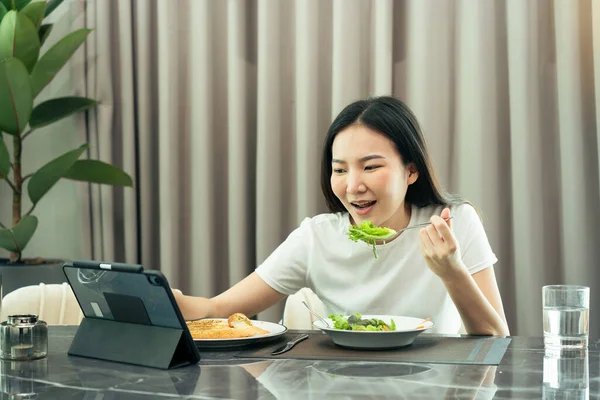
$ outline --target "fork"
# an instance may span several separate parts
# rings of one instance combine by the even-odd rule
[[[423,223],[411,226],[406,227],[402,229],[398,230],[392,235],[388,237],[379,239],[380,240],[384,241],[388,241],[394,238],[395,238],[401,233],[405,231],[430,225],[432,223],[430,222],[425,222],[427,223]],[[452,216],[451,216],[443,220],[447,222],[454,217]]]
[[[325,327],[330,328],[330,326],[327,320],[326,320],[321,316],[315,312],[311,310],[311,309],[305,301],[302,301],[302,303],[307,309],[310,313],[320,319],[325,325]]]

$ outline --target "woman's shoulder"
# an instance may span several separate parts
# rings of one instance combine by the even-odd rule
[[[479,213],[471,203],[465,201],[465,202],[454,204],[448,206],[436,204],[422,207],[413,206],[413,210],[415,213],[413,224],[428,222],[433,215],[440,215],[444,208],[450,208],[450,214],[453,219],[453,224],[460,221],[461,224],[469,223],[473,221],[480,221]]]
[[[339,227],[340,225],[344,225],[348,223],[348,213],[339,212],[337,213],[325,213],[316,215],[312,217],[307,217],[302,221],[301,226],[312,227],[317,227],[322,228],[328,226],[335,227]]]
[[[469,202],[463,202],[463,203],[452,205],[449,207],[452,215],[456,215],[454,216],[459,217],[462,219],[475,219],[479,220],[479,213],[473,205]]]
[[[346,231],[348,228],[349,221],[347,213],[324,213],[309,217],[304,218],[300,224],[295,230],[294,234],[299,235],[305,238],[317,236],[320,237],[331,237]]]

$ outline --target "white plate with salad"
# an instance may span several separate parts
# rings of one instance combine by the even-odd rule
[[[331,315],[327,318],[328,326],[322,321],[318,320],[312,323],[316,328],[320,329],[329,335],[334,343],[343,347],[359,349],[384,349],[404,347],[412,344],[418,335],[434,326],[433,322],[428,319],[403,316],[381,315],[363,315],[357,313],[348,316],[340,315]]]

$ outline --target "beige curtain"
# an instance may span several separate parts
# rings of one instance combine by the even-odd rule
[[[600,0],[506,0],[225,0],[88,0],[84,2],[86,26],[95,28],[86,46],[84,86],[88,96],[100,99],[103,104],[90,116],[84,132],[90,137],[94,155],[122,166],[136,178],[136,190],[93,187],[79,197],[81,203],[89,202],[90,255],[96,258],[142,262],[147,268],[161,268],[173,285],[195,295],[214,296],[248,275],[306,217],[325,211],[319,187],[320,143],[333,117],[350,101],[372,95],[393,94],[408,102],[421,122],[441,180],[446,187],[470,199],[480,209],[492,245],[499,259],[496,270],[512,334],[541,335],[541,286],[553,283],[578,283],[592,286],[591,334],[600,335],[600,316],[594,305],[600,293],[600,230]],[[281,317],[281,305],[260,316],[274,321]]]

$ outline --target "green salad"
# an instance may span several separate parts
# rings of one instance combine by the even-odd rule
[[[366,242],[372,246],[375,259],[377,259],[376,243],[379,239],[384,241],[392,237],[396,234],[396,231],[390,228],[380,227],[375,226],[371,221],[363,221],[359,226],[350,225],[348,232],[349,239],[357,242],[360,240]]]
[[[362,315],[358,313],[355,313],[347,318],[342,315],[336,315],[332,314],[328,316],[334,321],[334,328],[342,330],[367,331],[392,331],[396,330],[396,325],[393,319],[391,321],[389,325],[383,321],[375,318],[367,319],[362,319]]]

